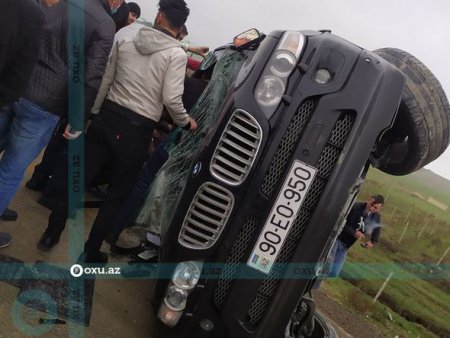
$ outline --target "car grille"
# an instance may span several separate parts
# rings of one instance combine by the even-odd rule
[[[210,182],[206,182],[200,187],[195,196],[186,215],[185,219],[181,228],[178,239],[180,244],[188,248],[195,249],[207,249],[214,245],[219,237],[225,225],[232,210],[234,202],[234,198],[231,192],[222,187]]]
[[[231,253],[228,257],[225,263],[217,284],[214,290],[214,302],[218,308],[222,308],[225,299],[227,295],[233,279],[238,271],[238,266],[244,255],[246,249],[258,224],[258,219],[255,217],[247,217],[245,220],[241,230],[231,250]]]
[[[246,178],[249,173],[258,151],[262,137],[262,129],[256,120],[249,114],[242,110],[236,110],[233,114],[223,133],[212,157],[210,169],[213,176],[227,184],[235,186],[241,184]]]
[[[249,308],[247,320],[250,325],[256,325],[261,319],[277,287],[284,270],[283,263],[289,263],[297,245],[312,215],[315,206],[319,200],[329,177],[339,157],[354,123],[354,116],[350,114],[343,114],[337,121],[316,165],[318,171],[309,191],[306,199],[296,218],[278,258],[277,263],[261,285],[254,300]],[[273,193],[275,188],[286,171],[301,136],[316,107],[317,99],[313,98],[305,101],[299,107],[277,149],[276,154],[270,164],[262,183],[261,190],[270,197]],[[219,309],[223,308],[224,303],[230,291],[234,279],[239,270],[239,264],[246,262],[245,254],[248,250],[249,245],[259,224],[259,220],[255,217],[246,218],[227,259],[221,274],[214,289],[214,303]]]
[[[334,127],[329,139],[322,152],[316,166],[318,171],[307,195],[305,201],[300,210],[285,243],[282,248],[276,264],[269,275],[265,278],[257,292],[256,296],[248,311],[247,318],[249,324],[254,325],[258,324],[267,308],[270,303],[271,298],[275,292],[279,283],[284,270],[284,263],[289,263],[297,245],[312,215],[314,209],[319,200],[328,180],[328,178],[336,164],[354,123],[354,116],[350,114],[342,114]],[[274,187],[277,183],[286,169],[286,165],[281,169],[277,179],[272,179]],[[273,162],[278,160],[275,156]],[[273,175],[268,171],[267,175]],[[291,154],[287,157],[290,158]]]
[[[278,147],[274,157],[271,162],[262,183],[261,190],[265,195],[270,196],[273,192],[277,183],[284,172],[286,166],[292,156],[294,150],[298,143],[307,123],[310,119],[317,103],[317,99],[313,98],[306,100],[300,105]]]

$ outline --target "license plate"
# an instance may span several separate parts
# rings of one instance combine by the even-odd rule
[[[278,256],[300,208],[304,202],[308,191],[316,173],[317,169],[306,164],[300,161],[296,160],[293,164],[273,206],[268,218],[247,263],[248,266],[264,273],[269,274]]]

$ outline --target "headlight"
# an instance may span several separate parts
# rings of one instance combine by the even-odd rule
[[[186,307],[186,303],[187,297],[188,295],[186,290],[181,289],[174,285],[173,285],[168,288],[166,296],[164,300],[165,305],[174,311],[182,311]]]
[[[255,92],[255,96],[256,100],[261,106],[266,107],[273,107],[278,105],[285,91],[285,87],[282,81],[278,77],[272,76],[267,76],[260,80]]]
[[[287,77],[295,66],[297,62],[295,55],[288,51],[280,51],[275,54],[273,62],[271,66],[270,67],[271,72],[275,75],[279,77]]]
[[[188,290],[193,289],[198,282],[201,274],[202,262],[187,261],[189,262],[182,262],[177,265],[173,274],[172,280],[173,284],[180,288],[184,290]]]
[[[255,88],[255,98],[261,109],[268,119],[272,116],[285,93],[287,84],[288,78],[298,63],[302,51],[306,43],[306,38],[302,33],[293,31],[285,31],[275,50],[269,59]]]

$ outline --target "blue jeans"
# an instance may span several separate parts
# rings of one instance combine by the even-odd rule
[[[340,273],[344,264],[347,254],[348,248],[338,239],[337,239],[330,253],[330,256],[333,257],[332,261],[332,265],[330,273],[327,275],[330,277],[335,277],[339,276]]]
[[[3,111],[3,107],[0,116],[0,140],[5,140],[3,157],[0,160],[0,214],[2,214],[16,193],[19,187],[25,171],[29,165],[39,154],[49,141],[53,131],[59,119],[58,116],[44,110],[30,101],[24,99],[20,99],[8,108],[11,110]]]

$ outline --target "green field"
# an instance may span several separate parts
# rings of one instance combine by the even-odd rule
[[[387,198],[382,214],[383,228],[380,243],[372,250],[365,249],[356,244],[352,247],[340,278],[325,282],[325,291],[339,302],[363,314],[378,326],[387,336],[414,337],[450,337],[450,251],[443,257],[450,244],[450,212],[442,210],[426,201],[430,197],[450,206],[450,182],[435,175],[428,170],[404,177],[393,177],[372,169],[357,199],[364,200],[371,194],[379,193]],[[372,301],[386,278],[392,271],[392,277],[376,303]]]

